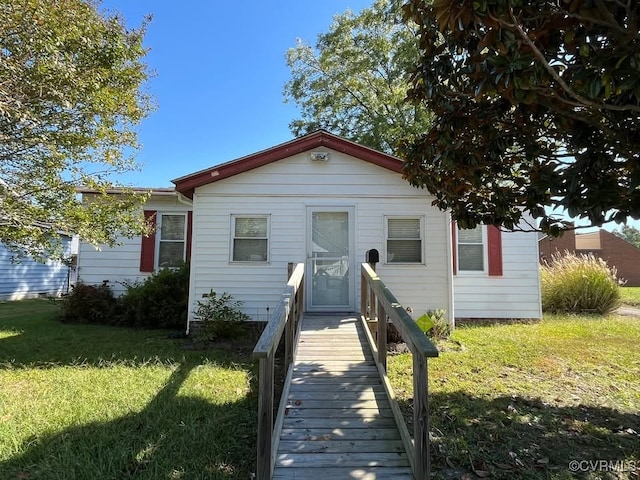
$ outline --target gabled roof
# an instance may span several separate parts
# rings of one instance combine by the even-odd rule
[[[397,173],[401,173],[403,161],[395,157],[372,149],[332,134],[324,130],[320,130],[262,151],[188,175],[179,178],[171,181],[176,185],[176,190],[189,198],[193,198],[193,193],[195,188],[227,178],[271,163],[307,151],[320,147],[326,147],[346,154],[359,159],[382,167]]]

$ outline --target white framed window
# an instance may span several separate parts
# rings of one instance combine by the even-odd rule
[[[386,263],[408,263],[423,264],[423,217],[399,217],[385,217],[386,243]]]
[[[458,272],[468,272],[485,273],[487,262],[486,235],[486,228],[482,225],[478,225],[472,229],[457,229],[457,268]]]
[[[269,243],[270,221],[269,215],[232,215],[231,220],[231,262],[269,262]]]
[[[187,225],[187,215],[184,213],[159,213],[157,219],[157,225],[156,229],[157,233],[157,244],[156,267],[157,269],[177,267],[185,261],[186,251]]]

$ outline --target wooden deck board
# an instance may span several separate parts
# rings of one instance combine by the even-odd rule
[[[392,413],[391,407],[359,319],[339,316],[305,316],[302,323],[278,449],[275,459],[274,479],[298,479],[303,480],[320,478],[373,480],[378,479],[408,479],[413,477],[408,458]]]
[[[306,467],[302,468],[294,468],[282,469],[277,470],[273,477],[274,480],[294,479],[295,480],[315,480],[327,478],[333,480],[400,480],[413,479],[412,473],[405,468],[401,467],[362,467],[358,468],[348,467],[323,467],[320,469]],[[284,471],[286,474],[280,473]]]
[[[386,428],[362,428],[358,429],[338,428],[320,428],[310,429],[288,428],[282,430],[281,441],[298,440],[307,442],[311,441],[326,440],[344,441],[347,440],[396,440],[401,439],[400,435],[396,428],[392,427]]]

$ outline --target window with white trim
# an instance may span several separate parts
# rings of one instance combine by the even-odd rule
[[[268,215],[232,215],[232,222],[231,229],[232,233],[231,252],[231,260],[234,262],[269,262],[269,227],[270,219]]]
[[[458,272],[484,272],[486,263],[485,254],[485,247],[486,239],[485,232],[486,230],[483,225],[478,225],[472,229],[462,229],[458,228],[457,233],[457,250]]]
[[[162,214],[158,214],[157,223],[158,240],[157,249],[157,269],[177,267],[185,261],[186,250],[187,224],[187,215],[182,213],[174,213]]]
[[[387,263],[423,263],[423,230],[422,226],[423,222],[421,217],[386,217],[386,259]]]

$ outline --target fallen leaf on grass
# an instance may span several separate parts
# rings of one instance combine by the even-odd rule
[[[482,470],[475,470],[474,468],[474,473],[480,478],[486,478],[491,476],[491,475],[490,471]]]
[[[524,467],[525,466],[523,462],[520,460],[515,452],[509,452],[509,456],[513,459],[516,465],[520,467]]]

